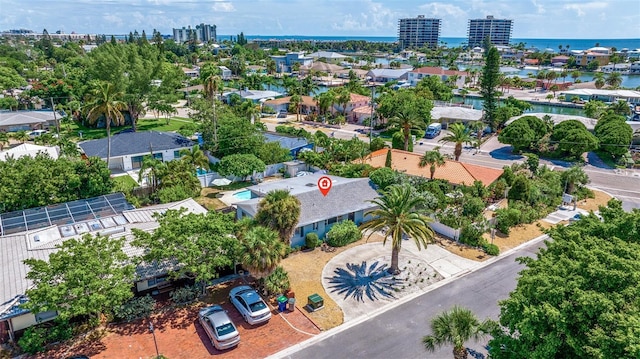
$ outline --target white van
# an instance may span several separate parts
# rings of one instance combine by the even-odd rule
[[[30,131],[29,136],[32,140],[33,139],[42,135],[48,132],[47,130],[35,130],[31,132]]]
[[[427,128],[425,133],[425,137],[428,138],[434,138],[440,135],[442,128],[442,124],[440,123],[431,123]]]

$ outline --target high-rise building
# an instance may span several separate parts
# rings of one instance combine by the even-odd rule
[[[192,29],[190,26],[186,28],[182,27],[181,29],[175,28],[173,30],[173,39],[178,43],[182,43],[186,42],[190,40],[191,34],[195,35],[196,40],[199,42],[217,42],[216,25],[212,25],[201,23],[200,25],[196,25],[196,29]]]
[[[423,15],[420,15],[416,18],[409,18],[399,19],[398,30],[398,39],[401,48],[414,47],[421,47],[425,46],[433,48],[437,47],[438,45],[441,23],[440,19],[427,18]]]
[[[513,20],[503,19],[496,19],[490,15],[483,19],[470,19],[468,25],[468,47],[475,47],[482,46],[484,40],[488,37],[492,45],[497,45],[508,46],[509,44],[513,26]]]

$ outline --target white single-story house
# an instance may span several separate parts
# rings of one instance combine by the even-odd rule
[[[127,171],[141,167],[144,156],[151,155],[165,162],[180,158],[179,152],[184,149],[190,150],[196,143],[176,133],[168,132],[147,131],[145,132],[129,132],[116,134],[111,136],[111,156],[109,165],[109,169],[123,170]],[[104,160],[107,158],[107,152],[108,138],[84,141],[78,144],[87,157],[98,157]]]
[[[563,95],[569,102],[572,98],[577,97],[584,101],[595,100],[614,103],[620,100],[624,100],[631,104],[640,104],[640,91],[618,89],[614,90],[602,89],[573,89],[575,90],[560,91],[558,95]]]
[[[470,108],[454,106],[434,106],[431,111],[431,118],[434,122],[438,122],[443,124],[446,129],[448,124],[458,122],[467,123],[473,121],[478,121],[482,119],[483,111]]]
[[[6,161],[7,158],[11,157],[15,159],[25,156],[29,156],[34,158],[38,153],[42,153],[47,154],[53,159],[58,159],[60,152],[59,146],[42,146],[26,143],[25,143],[4,151],[0,153],[0,161]]]
[[[370,77],[371,81],[379,83],[384,83],[393,81],[408,80],[408,74],[413,68],[403,68],[401,69],[373,69],[368,72],[366,76]]]
[[[251,192],[251,199],[237,203],[237,210],[236,215],[238,219],[245,217],[253,218],[256,214],[260,200],[272,190],[286,189],[301,202],[301,214],[296,228],[291,240],[291,247],[303,246],[305,242],[305,237],[308,233],[315,232],[319,238],[324,238],[334,224],[348,219],[359,225],[369,219],[365,214],[376,207],[370,201],[380,196],[368,178],[346,178],[315,173],[310,175],[263,183],[246,188]],[[327,176],[331,178],[333,184],[328,194],[324,197],[318,188],[317,183],[321,176]]]
[[[233,94],[237,94],[244,100],[250,100],[255,103],[259,103],[259,102],[277,98],[283,95],[279,92],[267,90],[232,90],[234,91],[223,92],[222,97],[225,102],[229,103],[230,99]]]
[[[225,66],[218,66],[221,72],[221,79],[227,81],[225,80],[230,80],[232,77],[232,71],[228,68]]]
[[[311,53],[306,56],[312,58],[315,60],[324,59],[324,61],[328,63],[339,64],[343,61],[344,61],[349,57],[336,52],[323,51],[319,51],[317,52]]]
[[[57,316],[57,312],[32,313],[19,306],[29,300],[25,295],[32,282],[26,279],[29,268],[23,261],[30,258],[48,260],[50,254],[58,250],[56,246],[66,240],[79,237],[87,233],[117,237],[126,236],[124,252],[131,257],[143,255],[143,249],[131,246],[130,242],[133,238],[132,229],[135,228],[146,231],[151,231],[160,226],[153,215],[171,209],[185,208],[188,213],[204,214],[208,211],[192,199],[166,204],[137,209],[127,202],[122,193],[113,193],[102,196],[19,211],[0,214],[0,291],[0,343],[15,339],[15,332],[22,330],[39,323],[51,320]],[[135,287],[137,291],[144,291],[158,286],[169,271],[175,267],[175,263],[152,263],[137,265],[136,272]]]
[[[46,129],[56,126],[56,121],[61,119],[62,115],[49,110],[44,110],[40,111],[0,111],[0,131],[11,132],[15,132],[23,130],[27,131],[35,129]]]

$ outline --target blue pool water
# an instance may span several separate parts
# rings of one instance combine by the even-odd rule
[[[251,191],[247,190],[245,190],[243,191],[238,192],[234,194],[233,193],[233,197],[240,200],[248,200],[252,198],[252,195]]]

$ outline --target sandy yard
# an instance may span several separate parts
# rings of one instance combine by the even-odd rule
[[[289,274],[292,290],[298,299],[301,307],[305,304],[308,296],[317,293],[324,298],[324,308],[316,312],[306,314],[324,331],[344,323],[344,317],[341,309],[327,294],[321,282],[322,270],[329,260],[348,249],[369,242],[378,242],[383,240],[382,236],[374,233],[368,241],[364,239],[341,248],[336,248],[335,252],[324,252],[318,248],[309,252],[297,252],[292,254],[280,263]],[[549,228],[553,225],[541,220],[534,223],[513,228],[508,236],[497,234],[493,243],[499,246],[501,253],[537,237],[543,234],[543,229]],[[459,256],[476,261],[482,261],[492,258],[482,251],[453,241],[441,236],[436,236],[435,244]],[[595,198],[579,202],[579,208],[586,210],[597,210],[600,205],[605,205],[611,197],[603,192],[594,190]],[[485,238],[491,243],[490,235],[486,234]]]

